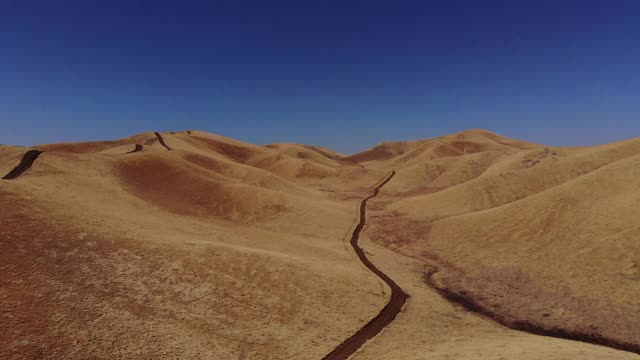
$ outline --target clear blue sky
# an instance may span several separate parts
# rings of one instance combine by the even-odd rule
[[[27,145],[40,143],[118,138],[145,131],[200,129],[259,144],[288,141],[322,145],[346,152],[355,152],[385,140],[426,138],[469,128],[484,128],[512,137],[554,145],[589,145],[640,136],[640,1],[490,1],[301,1],[90,1],[55,1],[3,0],[0,6],[0,143]]]

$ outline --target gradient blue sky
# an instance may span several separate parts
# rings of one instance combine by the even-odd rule
[[[327,146],[343,152],[356,152],[384,140],[426,138],[470,128],[485,128],[507,136],[553,145],[589,145],[640,136],[640,1],[346,1],[100,1],[0,1],[0,7],[0,143],[27,145],[40,143],[118,138],[144,131],[202,129],[253,143],[297,142]]]

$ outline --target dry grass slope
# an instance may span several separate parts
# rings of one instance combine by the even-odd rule
[[[591,148],[545,148],[519,145],[513,142],[490,138],[491,142],[516,146],[515,150],[507,149],[484,164],[480,170],[463,172],[467,176],[453,176],[461,181],[434,186],[434,182],[462,164],[466,166],[486,153],[496,151],[486,143],[464,145],[478,151],[470,155],[446,156],[425,164],[443,164],[436,176],[427,177],[426,185],[433,191],[423,191],[418,183],[424,183],[425,176],[413,167],[407,168],[419,179],[413,188],[407,180],[398,191],[387,190],[387,206],[380,209],[374,225],[373,236],[379,242],[438,269],[432,280],[442,290],[486,309],[503,323],[519,328],[537,328],[541,332],[567,333],[638,352],[640,341],[638,317],[628,315],[640,310],[638,279],[634,271],[640,252],[638,242],[637,210],[640,206],[640,143],[639,139]],[[376,165],[383,166],[391,160],[387,160]]]
[[[164,147],[153,131],[114,141],[42,145],[35,148],[46,151],[18,178],[0,182],[0,272],[0,359],[68,358],[319,359],[376,316],[389,299],[390,291],[360,263],[347,242],[357,220],[358,204],[373,184],[394,169],[396,175],[367,206],[367,220],[360,243],[368,258],[411,296],[396,319],[355,353],[353,359],[499,359],[637,359],[638,355],[597,346],[514,331],[445,300],[429,284],[453,299],[481,309],[503,323],[515,327],[526,324],[550,331],[585,334],[622,344],[639,345],[640,251],[637,211],[640,206],[640,139],[584,148],[548,147],[510,139],[481,129],[424,140],[385,143],[350,157],[320,147],[286,143],[258,146],[195,130],[161,133]],[[0,174],[4,176],[17,166],[29,148],[0,146]]]

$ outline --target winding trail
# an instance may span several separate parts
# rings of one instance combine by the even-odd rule
[[[168,150],[172,150],[172,148],[167,145],[164,140],[162,136],[159,132],[154,132],[160,143],[163,146]]]
[[[44,151],[38,150],[28,150],[23,156],[23,157],[18,165],[6,175],[1,179],[6,180],[11,180],[16,178],[23,174],[27,170],[32,166],[34,162]]]
[[[396,174],[393,170],[390,175],[374,187],[372,194],[361,201],[360,205],[359,222],[353,232],[350,242],[361,262],[372,272],[387,284],[391,289],[391,297],[389,301],[376,317],[371,320],[350,337],[345,340],[327,355],[322,360],[342,360],[346,359],[354,353],[368,340],[374,337],[395,319],[409,296],[388,276],[374,265],[367,257],[362,248],[358,245],[358,241],[366,221],[366,205],[368,200],[378,195],[379,189],[387,183]]]

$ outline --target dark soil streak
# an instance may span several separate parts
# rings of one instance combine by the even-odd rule
[[[425,282],[445,299],[450,302],[461,306],[467,310],[494,321],[509,328],[538,335],[576,341],[609,347],[615,349],[640,354],[640,345],[616,340],[608,338],[596,333],[588,333],[573,331],[556,327],[548,328],[541,325],[532,323],[527,320],[523,320],[511,319],[505,316],[495,312],[485,306],[466,292],[455,292],[450,290],[435,283],[432,276],[439,271],[437,268],[429,267],[424,275]]]
[[[155,134],[162,146],[163,146],[168,150],[172,150],[165,142],[163,138],[159,132],[155,132]]]
[[[139,144],[136,144],[134,150],[130,151],[125,154],[128,154],[138,152],[143,150],[143,145]]]
[[[369,196],[363,199],[360,204],[360,220],[353,232],[352,237],[350,242],[362,263],[372,272],[386,283],[391,289],[392,293],[389,301],[376,317],[371,320],[354,334],[343,342],[327,355],[322,360],[342,360],[346,359],[354,353],[368,340],[372,338],[393,321],[402,308],[408,296],[392,279],[376,267],[367,257],[364,251],[358,244],[359,237],[366,221],[366,205],[368,200],[378,195],[379,189],[383,186],[396,174],[393,170],[390,175],[373,189],[373,193]]]
[[[28,150],[24,155],[20,162],[15,168],[1,179],[7,180],[11,180],[16,178],[23,174],[27,170],[32,166],[34,162],[44,151],[38,150]]]

